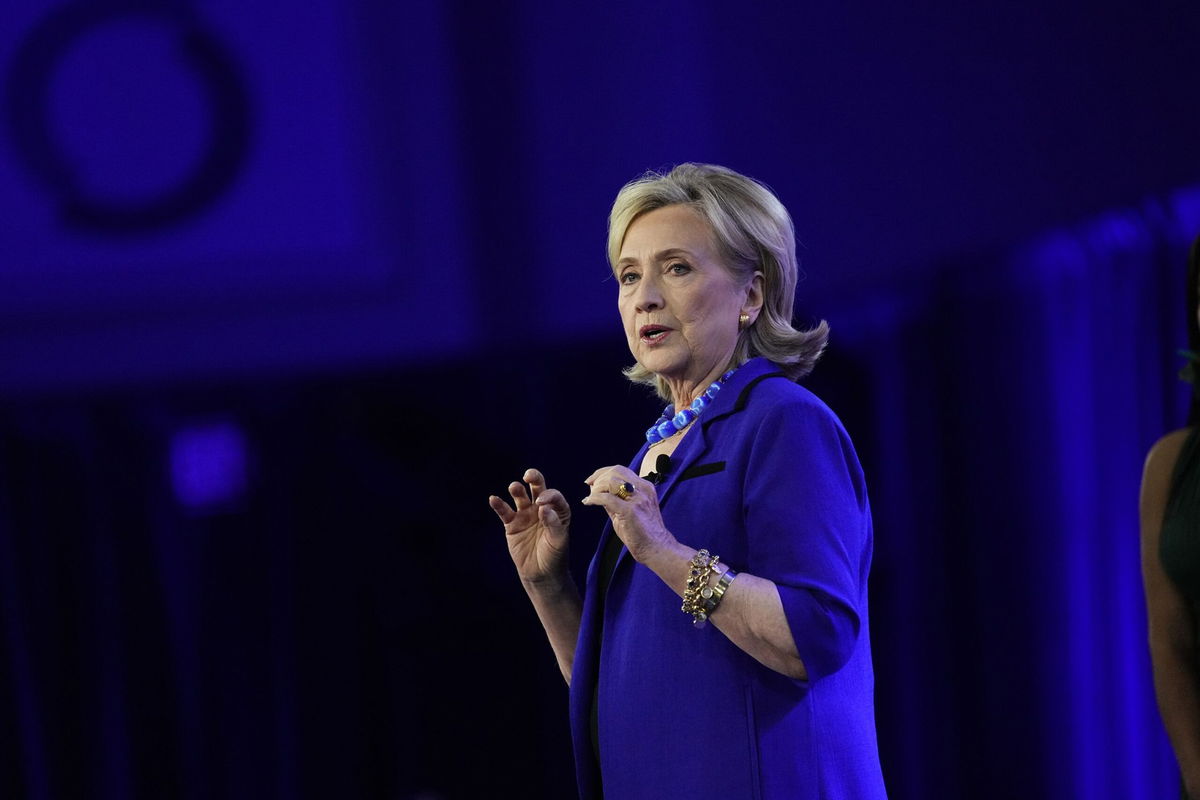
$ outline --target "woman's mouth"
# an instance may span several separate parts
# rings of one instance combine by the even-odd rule
[[[656,344],[662,341],[671,333],[671,329],[660,325],[645,325],[639,331],[640,340],[648,344]]]

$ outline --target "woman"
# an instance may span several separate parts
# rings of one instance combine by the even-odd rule
[[[759,183],[721,167],[685,164],[664,175],[651,173],[621,189],[610,214],[608,248],[625,335],[636,362],[626,373],[672,402],[631,464],[600,467],[588,477],[584,505],[601,506],[609,516],[581,598],[568,572],[566,553],[572,509],[536,469],[509,486],[512,505],[493,495],[489,503],[504,524],[509,550],[570,688],[571,723],[581,797],[614,799],[679,797],[872,799],[885,797],[876,748],[866,591],[872,544],[870,515],[861,468],[844,429],[829,409],[794,381],[809,373],[825,345],[828,327],[799,332],[790,325],[797,269],[792,221],[775,196]]]
[[[1200,616],[1200,424],[1200,399],[1196,392],[1195,361],[1184,370],[1194,386],[1188,427],[1166,435],[1152,447],[1146,459],[1140,497],[1141,553],[1155,691],[1160,711],[1181,771],[1184,797],[1200,798],[1200,666],[1197,662],[1197,620]],[[1194,359],[1200,345],[1200,238],[1191,247],[1186,293],[1189,344]]]

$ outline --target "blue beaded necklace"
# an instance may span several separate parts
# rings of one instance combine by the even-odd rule
[[[736,372],[736,368],[728,371],[722,377],[715,381],[699,396],[694,400],[690,407],[685,408],[676,413],[672,404],[667,406],[659,420],[646,431],[646,440],[652,445],[671,437],[683,430],[696,420],[707,406],[714,399],[721,389],[723,383]]]

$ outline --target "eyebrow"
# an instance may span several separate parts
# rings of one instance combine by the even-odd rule
[[[653,255],[653,261],[657,262],[661,262],[677,256],[683,256],[694,259],[695,255],[690,251],[683,248],[668,248]],[[627,257],[618,260],[615,265],[617,269],[634,264],[638,263],[637,259],[631,257]]]

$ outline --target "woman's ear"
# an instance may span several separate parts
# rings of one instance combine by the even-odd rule
[[[747,326],[754,323],[761,311],[764,301],[764,277],[762,271],[756,271],[746,289],[746,297],[742,305],[742,312],[750,315],[750,320]]]

